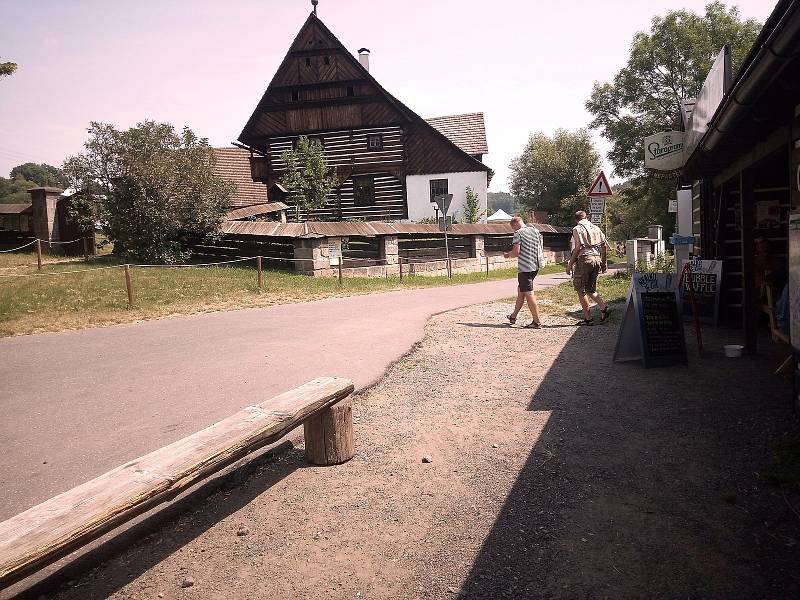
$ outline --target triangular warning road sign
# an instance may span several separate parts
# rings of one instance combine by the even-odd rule
[[[587,192],[587,196],[592,197],[599,197],[612,196],[613,194],[610,186],[603,171],[601,171],[597,176]]]

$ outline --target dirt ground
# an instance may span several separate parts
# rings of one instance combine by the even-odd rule
[[[383,598],[787,598],[800,596],[800,494],[765,481],[775,443],[799,433],[790,407],[790,382],[769,374],[779,361],[778,355],[726,360],[720,350],[728,331],[708,334],[709,353],[698,359],[689,335],[690,366],[645,371],[640,365],[611,363],[617,325],[576,328],[566,318],[546,317],[542,331],[499,326],[509,306],[493,302],[436,316],[428,325],[425,339],[408,357],[394,366],[379,385],[353,400],[357,457],[343,465],[321,469],[304,464],[301,436],[291,436],[295,445],[268,457],[86,575],[36,595],[63,600],[112,597],[118,599]]]

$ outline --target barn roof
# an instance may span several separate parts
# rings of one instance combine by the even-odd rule
[[[0,214],[23,214],[32,212],[32,204],[28,203],[0,203]]]
[[[427,123],[431,125],[467,154],[472,155],[484,154],[488,153],[488,147],[485,129],[484,116],[482,112],[470,113],[437,117],[425,119]]]
[[[262,183],[252,181],[249,159],[250,153],[246,150],[232,147],[230,148],[213,148],[212,150],[215,160],[214,173],[226,181],[234,184],[236,188],[231,200],[231,207],[241,207],[264,203],[267,199],[267,187]]]
[[[441,234],[437,225],[427,224],[373,222],[321,222],[313,221],[302,223],[255,222],[229,221],[223,223],[223,233],[230,234],[281,237],[317,238],[323,237],[358,236],[372,237],[382,235]],[[455,235],[511,235],[514,231],[509,223],[480,224],[454,224],[451,231]],[[568,234],[572,230],[567,227],[559,227],[547,224],[533,224],[541,233],[555,233]]]

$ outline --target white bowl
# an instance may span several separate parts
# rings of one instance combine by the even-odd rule
[[[730,344],[728,345],[724,345],[724,352],[726,357],[741,357],[743,349],[743,345],[735,344]]]

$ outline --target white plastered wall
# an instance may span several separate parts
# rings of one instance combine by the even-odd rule
[[[406,177],[408,216],[410,221],[417,222],[427,217],[432,219],[435,215],[434,208],[435,204],[430,202],[430,180],[439,179],[448,179],[448,193],[453,194],[453,198],[448,216],[454,216],[456,221],[461,221],[466,195],[466,187],[471,187],[478,195],[482,212],[481,222],[485,222],[487,203],[487,172],[483,171],[471,172],[447,173],[419,175],[410,175]]]

